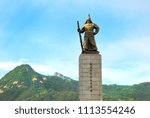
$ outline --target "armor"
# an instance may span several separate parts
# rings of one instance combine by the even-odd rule
[[[78,28],[78,32],[83,33],[84,33],[84,36],[83,49],[84,52],[89,51],[97,51],[97,48],[94,36],[95,35],[99,32],[99,28],[98,25],[94,24],[91,19],[89,15],[84,25],[81,30],[79,29]]]

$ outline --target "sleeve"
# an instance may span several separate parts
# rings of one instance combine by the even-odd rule
[[[99,27],[98,25],[94,24],[93,23],[95,31],[94,34],[97,34],[98,33],[100,28]]]
[[[80,33],[81,33],[85,32],[85,28],[84,25],[80,31]]]

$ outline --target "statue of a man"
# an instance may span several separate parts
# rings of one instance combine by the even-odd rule
[[[96,51],[97,53],[97,48],[94,36],[95,35],[99,32],[99,28],[98,25],[94,24],[91,19],[89,15],[82,29],[79,29],[78,27],[78,32],[80,33],[84,33],[84,37],[83,48],[83,52],[85,52]]]

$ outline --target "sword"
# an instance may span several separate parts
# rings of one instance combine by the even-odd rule
[[[82,39],[81,33],[79,32],[80,43],[82,52],[83,52],[83,48]],[[80,28],[79,21],[77,21],[77,26],[79,30]]]

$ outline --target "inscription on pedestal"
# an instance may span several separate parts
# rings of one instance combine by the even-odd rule
[[[89,100],[102,100],[102,80],[101,63],[101,55],[99,54],[81,54],[79,60],[79,74],[80,90],[79,88],[80,92],[79,94],[80,96],[80,100],[86,101]]]
[[[92,63],[90,63],[90,90],[92,93]]]

